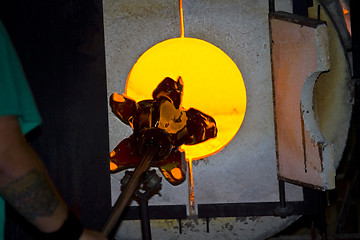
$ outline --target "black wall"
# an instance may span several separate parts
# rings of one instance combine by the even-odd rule
[[[67,0],[57,1],[39,0],[35,1],[21,0],[9,0],[0,2],[0,16],[8,31],[22,63],[24,70],[34,94],[36,102],[43,119],[41,127],[32,133],[32,144],[44,162],[57,187],[70,207],[81,219],[85,226],[90,228],[101,229],[111,209],[109,163],[107,106],[105,60],[102,9],[102,1],[92,0]],[[13,214],[9,210],[6,231],[6,239],[28,239],[16,225]]]

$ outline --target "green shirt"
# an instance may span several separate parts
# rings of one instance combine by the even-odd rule
[[[19,60],[1,20],[0,21],[0,116],[9,115],[18,116],[19,122],[24,135],[41,123],[41,118],[39,114],[30,89],[25,77]],[[5,218],[4,201],[0,196],[0,240],[4,238],[4,226]]]

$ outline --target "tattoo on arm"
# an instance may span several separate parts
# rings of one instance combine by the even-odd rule
[[[35,169],[28,172],[28,173],[12,182],[4,187],[0,188],[0,191],[3,197],[21,214],[30,221],[34,221],[38,217],[48,217],[52,215],[60,202],[56,194],[49,183],[49,181],[47,178],[40,170]]]

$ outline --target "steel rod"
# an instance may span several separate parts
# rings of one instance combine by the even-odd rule
[[[275,12],[275,2],[274,1],[276,0],[269,0],[269,12],[272,13],[270,12]]]
[[[140,199],[139,203],[140,217],[141,221],[141,225],[143,240],[150,240],[152,239],[151,234],[151,229],[149,215],[148,200],[144,198],[145,199]]]
[[[279,192],[280,204],[280,208],[286,208],[286,204],[285,189],[285,182],[281,180],[278,181],[279,185]]]
[[[102,232],[105,236],[109,235],[115,226],[119,219],[124,209],[128,204],[130,199],[139,183],[140,178],[143,173],[148,170],[150,163],[156,154],[158,149],[154,146],[150,145],[147,150],[142,160],[135,170],[129,181],[126,185],[124,190],[121,193],[114,206],[112,211],[105,224]]]

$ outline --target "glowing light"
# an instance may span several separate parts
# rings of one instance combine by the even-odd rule
[[[172,176],[176,179],[178,179],[182,178],[182,174],[180,169],[178,168],[173,168],[171,171]]]
[[[236,65],[225,53],[215,46],[202,40],[191,38],[174,38],[160,43],[152,47],[141,56],[133,67],[128,77],[125,94],[137,101],[151,98],[152,90],[166,77],[170,77],[176,80],[180,75],[184,82],[184,92],[182,104],[185,109],[192,107],[197,109],[213,117],[217,123],[218,135],[217,139],[211,139],[203,143],[192,146],[182,146],[186,153],[186,157],[196,160],[214,153],[222,149],[234,137],[242,123],[246,108],[246,91],[241,74]]]
[[[110,163],[110,171],[115,171],[118,167],[115,163],[111,162]]]
[[[351,31],[351,26],[350,11],[348,5],[343,2],[343,0],[340,0],[340,2],[342,6],[343,13],[345,22],[346,22],[347,28],[348,31],[350,35],[352,34]]]
[[[117,93],[114,93],[113,97],[114,95],[114,101],[121,102],[125,102],[125,100],[123,96]]]
[[[155,45],[145,52],[137,61],[130,72],[127,79],[125,94],[137,101],[152,98],[152,92],[163,79],[167,77],[176,79],[181,76],[184,83],[184,92],[182,106],[186,109],[193,107],[211,116],[215,119],[218,130],[217,138],[208,140],[199,144],[188,146],[183,145],[181,149],[185,150],[186,158],[194,160],[200,159],[220,151],[224,146],[228,144],[235,135],[240,127],[243,121],[246,109],[246,91],[242,76],[238,68],[231,58],[227,55],[219,48],[205,41],[198,39],[184,37],[182,1],[180,0],[180,11],[181,33],[180,38],[175,38],[164,41]]]
[[[113,157],[115,155],[115,151],[113,151],[110,153],[110,157]]]

